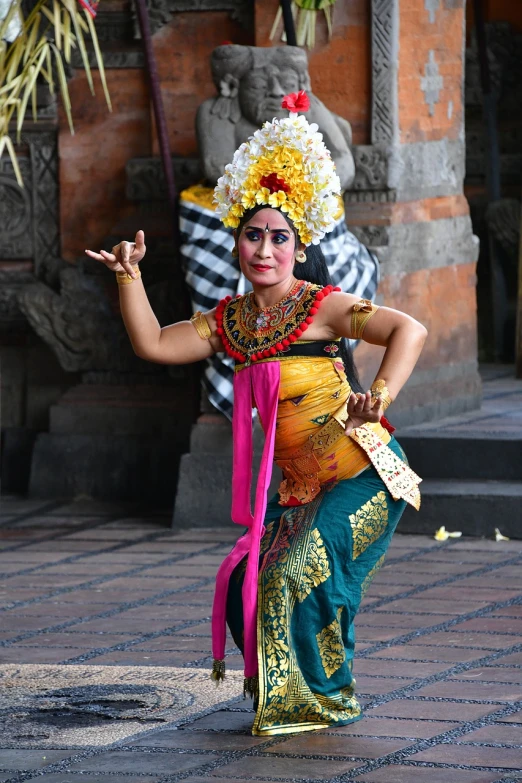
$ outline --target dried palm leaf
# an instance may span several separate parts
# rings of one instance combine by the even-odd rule
[[[4,151],[9,155],[18,184],[24,187],[13,143],[9,135],[10,125],[16,116],[17,142],[21,139],[22,128],[30,105],[33,121],[37,121],[37,86],[42,80],[47,84],[51,94],[55,94],[55,79],[57,81],[70,131],[74,133],[71,104],[63,61],[70,62],[72,49],[78,47],[91,93],[95,92],[85,35],[91,39],[104,93],[109,110],[112,110],[102,56],[91,12],[76,5],[76,0],[37,0],[27,17],[23,17],[21,0],[0,0],[0,159]]]
[[[316,32],[317,16],[318,12],[323,11],[326,21],[329,39],[332,35],[332,21],[331,6],[334,6],[336,0],[293,0],[292,5],[292,10],[296,31],[296,41],[299,46],[305,46],[310,50],[314,48],[316,43]],[[279,7],[270,33],[270,41],[275,38],[282,19],[282,14],[281,7]],[[286,40],[286,36],[284,30],[281,36],[281,40]]]

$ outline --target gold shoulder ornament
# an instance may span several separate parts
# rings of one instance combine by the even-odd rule
[[[380,308],[367,299],[361,299],[360,301],[355,303],[353,307],[351,322],[352,339],[361,339],[366,325],[369,320],[377,311]]]
[[[212,334],[211,330],[206,317],[201,311],[197,311],[191,316],[190,321],[194,326],[200,338],[204,340],[209,340]]]

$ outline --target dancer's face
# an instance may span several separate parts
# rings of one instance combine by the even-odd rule
[[[251,219],[246,222],[237,240],[240,268],[247,279],[254,285],[274,285],[287,279],[292,275],[295,261],[295,256],[300,246],[296,246],[295,234],[283,216],[278,210],[267,207],[255,213]]]

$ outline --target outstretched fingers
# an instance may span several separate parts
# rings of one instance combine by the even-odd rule
[[[90,257],[94,259],[103,263],[105,263],[105,259],[103,257],[100,253],[97,253],[88,249],[87,248],[84,252]]]
[[[136,233],[135,240],[135,250],[143,256],[146,250],[145,243],[145,236],[144,231],[140,230]]]

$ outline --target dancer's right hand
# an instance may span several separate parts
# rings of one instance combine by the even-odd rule
[[[99,253],[89,250],[84,251],[90,257],[105,264],[113,272],[126,271],[129,275],[134,276],[134,269],[144,256],[146,251],[144,232],[140,230],[136,234],[134,242],[123,241],[113,247],[111,254],[101,249]]]

